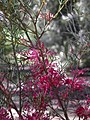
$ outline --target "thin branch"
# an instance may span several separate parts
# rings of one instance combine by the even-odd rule
[[[17,70],[17,78],[19,86],[19,114],[20,112],[19,117],[21,118],[22,105],[21,104],[21,86],[20,73],[18,64],[16,54],[15,43],[14,45],[13,37],[12,24],[11,25],[11,36],[12,46],[14,57]]]
[[[34,46],[29,36],[27,31],[25,29],[25,33],[32,47],[34,47]]]
[[[57,16],[67,3],[69,0],[65,0],[63,4],[56,13],[53,18],[53,19],[57,17]]]
[[[56,111],[52,106],[48,105],[57,115],[58,116],[63,120],[66,120],[57,112]]]
[[[34,20],[34,19],[31,14],[27,8],[21,0],[18,0],[27,13],[29,14],[31,19],[32,19],[33,25],[35,23]]]

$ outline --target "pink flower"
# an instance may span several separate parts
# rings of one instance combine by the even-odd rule
[[[73,82],[72,79],[66,79],[65,82],[66,85],[72,85]]]
[[[83,117],[85,110],[81,105],[80,108],[79,106],[76,110],[76,114],[80,117]]]
[[[40,13],[40,18],[45,19],[48,21],[51,21],[49,20],[53,19],[54,15],[52,13],[48,12],[46,13]]]
[[[81,106],[77,108],[75,112],[77,115],[78,116],[83,118],[84,116],[84,120],[87,120],[87,118],[90,118],[90,111],[87,106],[83,107],[84,106]]]
[[[3,107],[1,107],[0,110],[0,120],[12,120],[9,116],[9,112],[7,112],[7,110]]]
[[[90,98],[87,99],[87,104],[89,104],[90,102]]]

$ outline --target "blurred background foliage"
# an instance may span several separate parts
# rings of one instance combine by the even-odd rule
[[[83,67],[90,67],[90,8],[90,4],[89,0],[68,0],[63,8],[51,22],[47,28],[46,31],[41,38],[41,39],[45,44],[47,47],[57,52],[61,59],[61,63],[63,64],[67,63],[69,65],[73,66],[73,68],[78,67],[76,66]],[[0,61],[1,63],[10,64],[14,64],[15,62],[13,54],[12,54],[15,49],[17,51],[15,52],[20,52],[24,50],[29,49],[21,44],[20,43],[20,38],[31,39],[33,43],[34,42],[35,42],[37,38],[36,37],[33,33],[34,29],[33,22],[31,18],[31,15],[33,18],[35,22],[39,9],[42,8],[41,13],[45,13],[49,12],[54,15],[56,14],[56,13],[60,8],[64,4],[65,0],[0,0]],[[37,23],[37,30],[39,35],[41,34],[43,27],[47,24],[47,20],[39,18],[38,16]],[[44,3],[43,9],[42,7],[42,3]]]

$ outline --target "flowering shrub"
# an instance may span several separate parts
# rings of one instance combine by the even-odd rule
[[[81,102],[82,97],[83,97],[89,101],[89,96],[87,97],[84,96],[84,90],[87,86],[87,83],[83,77],[78,77],[83,74],[84,74],[86,70],[73,70],[71,73],[71,78],[64,73],[65,72],[60,71],[57,65],[57,63],[51,61],[50,57],[55,54],[53,51],[53,53],[46,49],[43,43],[41,42],[40,42],[35,49],[31,49],[20,54],[27,56],[27,60],[31,62],[29,69],[32,72],[28,75],[23,76],[27,79],[25,81],[23,84],[22,91],[24,94],[23,96],[22,94],[23,104],[23,110],[29,111],[27,112],[29,113],[25,116],[28,116],[28,119],[32,120],[36,119],[39,120],[46,120],[50,119],[50,112],[48,116],[45,116],[45,112],[48,108],[49,107],[56,112],[55,115],[59,116],[60,113],[56,114],[58,113],[56,111],[60,109],[64,112],[65,119],[70,120],[67,112],[70,108],[69,107],[69,103],[70,101],[74,101],[77,107],[75,107],[75,109],[73,111],[77,116],[83,118],[83,120],[85,120],[90,117],[89,112],[90,112],[88,104],[85,101],[83,102],[84,106],[83,108]],[[56,108],[54,109],[53,107],[52,100],[54,100],[56,99],[58,100],[58,104]],[[74,92],[78,91],[80,95],[80,97]],[[29,115],[33,110],[34,108],[34,113],[33,113],[30,115]],[[64,119],[61,115],[60,114],[60,118],[63,119]],[[74,95],[74,97],[71,96]],[[76,100],[78,101],[75,101]],[[73,103],[72,104],[73,106]]]
[[[87,69],[81,70],[73,70],[69,76],[64,72],[58,68],[58,66],[57,62],[53,62],[51,58],[57,53],[52,52],[46,48],[45,47],[43,43],[39,41],[34,47],[27,50],[28,51],[21,52],[19,53],[21,57],[20,59],[23,61],[22,56],[25,58],[23,62],[28,61],[28,70],[30,71],[29,74],[24,74],[23,79],[21,82],[21,95],[20,93],[19,86],[15,87],[15,89],[10,90],[6,87],[5,86],[3,82],[4,82],[8,79],[3,78],[4,74],[2,74],[0,88],[1,90],[8,99],[9,99],[8,103],[9,109],[12,108],[14,108],[20,117],[19,119],[24,120],[49,120],[51,116],[57,116],[61,118],[63,120],[68,119],[66,120],[70,120],[68,113],[69,110],[70,112],[70,103],[74,106],[73,113],[75,113],[79,118],[83,118],[83,120],[88,120],[86,119],[90,118],[90,107],[89,109],[90,96],[88,95],[84,96],[84,91],[89,85],[85,79],[85,78],[79,76],[85,73]],[[12,97],[15,94],[19,95],[20,94],[21,96],[21,103],[22,101],[21,108],[22,108],[21,115],[20,114],[17,107],[12,99],[9,95],[10,93]],[[10,111],[7,112],[7,110],[3,108],[1,108],[0,111],[1,117],[2,115],[2,120],[10,120],[14,119],[12,117],[13,116]],[[57,100],[57,103],[55,109],[54,107],[54,103],[51,101],[53,100]],[[55,112],[53,113],[50,112],[46,114],[46,112],[49,108],[50,109]],[[64,117],[62,116],[60,112],[56,112],[60,110],[62,110],[64,115]],[[10,113],[11,114],[11,119],[10,117],[8,113]],[[22,66],[20,66],[20,69],[22,69]],[[10,100],[11,102],[10,104],[9,102]],[[79,94],[75,93],[78,92]],[[82,99],[82,103],[81,101]],[[74,105],[73,103],[74,101]]]
[[[23,62],[28,61],[28,70],[30,71],[29,74],[24,74],[22,83],[21,84],[21,102],[22,102],[21,106],[22,110],[21,115],[20,114],[17,108],[17,107],[12,99],[9,95],[10,92],[11,96],[12,96],[15,94],[19,95],[20,90],[18,90],[19,88],[19,86],[18,86],[14,89],[11,91],[2,83],[0,86],[1,91],[2,91],[11,102],[12,103],[8,103],[9,108],[14,108],[17,112],[17,114],[21,117],[18,119],[25,120],[49,120],[51,116],[58,116],[63,120],[68,119],[66,120],[70,120],[68,113],[69,110],[70,112],[70,102],[74,107],[73,111],[79,118],[83,118],[83,120],[88,120],[86,119],[90,118],[90,107],[89,109],[90,96],[88,95],[85,96],[84,94],[84,90],[89,85],[85,79],[85,78],[79,76],[85,73],[86,70],[73,70],[70,75],[70,76],[67,75],[58,68],[58,66],[57,62],[52,62],[52,60],[51,58],[57,53],[52,52],[46,48],[45,47],[43,43],[39,41],[36,46],[26,51],[18,53],[25,58]],[[3,108],[1,108],[0,111],[1,117],[2,115],[2,120],[12,120],[13,118],[9,116],[10,111],[7,112],[7,110]],[[57,104],[55,108],[54,107],[54,103],[52,103],[52,100],[57,100]],[[46,112],[49,108],[50,109],[55,112],[53,113],[50,112],[46,114]],[[64,117],[62,116],[60,112],[56,112],[60,110],[62,110],[63,111]],[[2,80],[0,80],[1,81],[5,81],[7,80],[2,78],[4,77],[1,77]],[[79,94],[79,98],[78,95],[76,92],[80,93]],[[23,60],[21,56],[21,58],[22,62]],[[20,68],[22,68],[21,65]],[[82,103],[81,101],[82,99]],[[74,105],[73,103],[74,101]]]
[[[24,46],[28,48],[23,51],[21,51],[17,52],[16,48],[17,48],[15,41],[12,40],[13,56],[15,64],[11,70],[7,74],[7,70],[5,73],[0,73],[0,92],[2,101],[0,109],[0,114],[1,120],[14,120],[14,116],[12,113],[11,109],[13,108],[17,113],[19,117],[19,118],[16,119],[23,120],[50,120],[54,118],[56,116],[60,118],[60,120],[70,120],[69,112],[70,113],[74,113],[77,117],[84,119],[82,120],[87,120],[90,116],[90,95],[88,94],[84,94],[84,90],[88,87],[90,87],[90,84],[88,84],[85,78],[79,76],[86,72],[86,70],[81,70],[77,69],[75,70],[71,70],[69,75],[64,71],[58,67],[57,61],[53,61],[53,57],[57,54],[56,53],[49,50],[45,47],[43,41],[42,43],[40,39],[44,33],[46,29],[45,29],[57,14],[57,13],[61,11],[59,9],[55,16],[50,13],[50,12],[43,14],[41,14],[41,8],[35,20],[33,17],[21,1],[19,1],[22,6],[26,12],[28,12],[34,27],[34,30],[30,29],[33,34],[34,34],[36,39],[35,43],[33,43],[31,39],[30,40],[26,27],[25,29],[25,33],[26,33],[29,40],[23,39],[20,38],[19,43],[19,44]],[[47,23],[45,23],[45,28],[41,29],[41,33],[38,33],[37,25],[37,21],[39,16],[43,19],[47,20]],[[28,73],[21,74],[23,73],[21,72],[25,70],[29,71],[28,72]],[[11,38],[15,35],[13,35],[9,38]],[[24,27],[22,23],[21,28],[22,26]],[[5,106],[5,108],[3,107],[1,106]],[[19,54],[19,59],[18,57]],[[13,68],[13,73],[12,71]],[[62,114],[63,111],[63,116]]]

